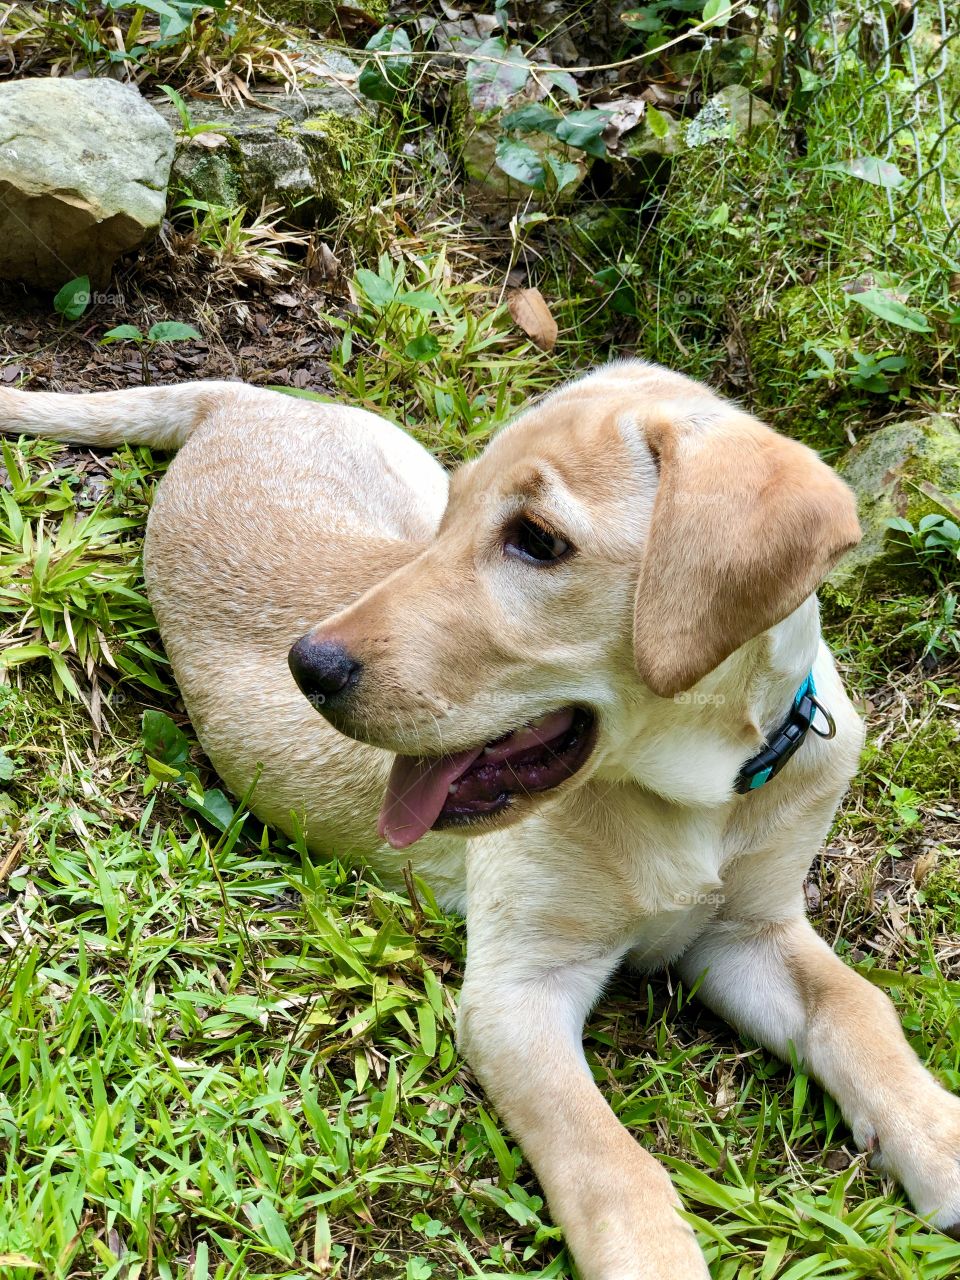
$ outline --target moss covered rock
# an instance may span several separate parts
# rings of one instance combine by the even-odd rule
[[[729,84],[712,96],[697,115],[687,125],[684,134],[685,145],[692,148],[721,140],[745,140],[752,135],[775,124],[778,118],[775,111],[765,102],[750,91],[744,84]]]
[[[243,204],[256,210],[264,203],[281,206],[298,222],[306,226],[352,207],[360,200],[375,156],[376,142],[372,127],[372,109],[345,88],[342,81],[356,75],[355,64],[334,50],[314,60],[314,75],[294,94],[258,94],[257,105],[234,109],[210,102],[192,109],[192,125],[207,124],[213,128],[190,138],[182,129],[177,109],[164,99],[153,104],[179,132],[171,185],[197,199],[228,206]],[[219,142],[211,148],[211,136]]]
[[[455,148],[462,164],[471,205],[480,213],[497,213],[526,202],[536,207],[558,203],[568,204],[587,176],[590,159],[584,152],[567,147],[546,131],[524,132],[517,141],[533,150],[544,166],[546,185],[541,191],[509,175],[497,164],[497,147],[504,135],[501,122],[504,113],[515,109],[516,103],[507,104],[504,110],[480,111],[470,101],[465,86],[461,85],[454,91],[451,116]],[[558,191],[555,172],[550,163],[551,157],[566,175],[562,190]]]
[[[862,543],[842,560],[828,579],[831,586],[852,600],[882,584],[909,586],[923,573],[913,552],[905,545],[902,535],[888,527],[888,521],[896,516],[905,518],[915,525],[928,513],[944,513],[929,488],[947,495],[960,491],[960,432],[951,417],[935,415],[919,419],[894,423],[883,427],[854,447],[837,469],[856,493],[863,536]]]

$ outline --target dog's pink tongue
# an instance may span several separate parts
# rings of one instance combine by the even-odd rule
[[[424,760],[398,755],[392,768],[378,822],[378,834],[394,848],[403,849],[418,841],[434,824],[446,801],[450,785],[480,756],[483,746],[432,760]]]

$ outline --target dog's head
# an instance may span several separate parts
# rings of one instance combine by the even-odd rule
[[[412,843],[430,828],[501,825],[522,815],[544,793],[590,774],[587,764],[614,710],[643,689],[665,698],[689,689],[742,646],[792,613],[817,587],[838,556],[860,539],[852,493],[810,449],[788,440],[688,379],[638,362],[611,366],[550,396],[497,435],[480,459],[463,467],[452,479],[449,504],[433,543],[354,603],[316,627],[291,651],[291,667],[300,686],[334,726],[355,738],[398,753],[381,817],[381,834],[398,848]]]

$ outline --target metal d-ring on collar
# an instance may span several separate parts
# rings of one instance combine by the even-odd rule
[[[767,746],[741,766],[734,785],[737,793],[746,794],[761,787],[779,772],[798,749],[810,730],[826,740],[835,736],[836,724],[829,710],[818,700],[812,671],[797,691],[792,707],[786,719],[771,736]],[[826,730],[818,728],[815,723],[818,711],[826,724]]]

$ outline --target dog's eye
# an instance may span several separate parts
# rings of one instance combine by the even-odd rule
[[[572,549],[569,543],[545,527],[524,516],[509,531],[505,539],[504,548],[507,554],[529,561],[544,563],[557,561],[568,555]]]

